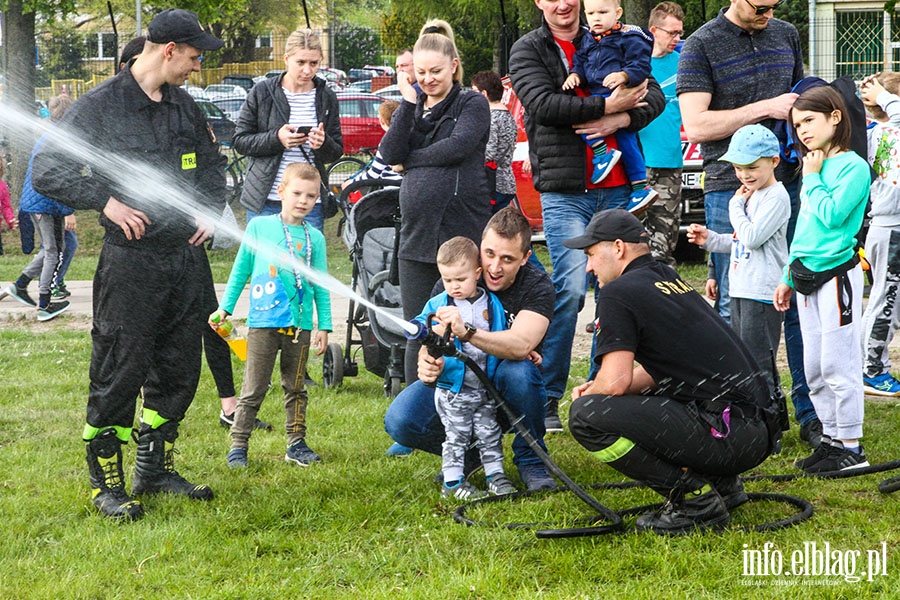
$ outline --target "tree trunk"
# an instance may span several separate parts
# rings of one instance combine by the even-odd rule
[[[34,82],[35,78],[35,12],[23,13],[23,0],[10,0],[8,9],[4,16],[5,34],[4,38],[6,82],[4,92],[4,103],[23,114],[31,116],[35,114]],[[3,122],[4,134],[9,139],[12,159],[12,170],[9,181],[12,197],[16,199],[20,196],[28,161],[35,139],[29,132],[30,128],[17,127],[13,122]],[[19,117],[11,120],[21,124]]]
[[[648,25],[649,14],[653,7],[657,5],[660,0],[623,0],[622,5],[624,12],[622,22],[628,24],[640,26],[646,29]]]

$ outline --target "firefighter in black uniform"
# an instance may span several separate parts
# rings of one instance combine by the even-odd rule
[[[74,104],[33,162],[33,181],[35,189],[75,209],[97,209],[106,233],[93,284],[93,325],[87,424],[84,430],[93,502],[103,515],[125,519],[141,518],[143,507],[126,494],[122,469],[122,447],[131,435],[137,396],[144,397],[132,494],[168,492],[208,501],[214,495],[208,486],[189,483],[173,468],[173,444],[178,434],[178,427],[196,392],[201,365],[201,335],[205,326],[203,281],[211,276],[203,244],[213,232],[213,215],[220,215],[224,207],[224,162],[201,110],[181,86],[199,68],[202,51],[220,49],[223,43],[203,30],[194,12],[169,8],[151,21],[143,54],[114,77],[93,88]]]
[[[582,236],[564,241],[566,247],[585,249],[588,271],[596,275],[601,286],[598,294],[596,331],[599,371],[595,379],[573,389],[569,424],[572,435],[599,460],[668,497],[660,511],[639,517],[636,527],[669,534],[723,526],[730,521],[729,511],[748,500],[738,475],[765,460],[780,436],[780,427],[768,424],[772,402],[758,367],[735,333],[673,269],[651,258],[647,234],[639,220],[622,209],[603,211],[594,216]]]

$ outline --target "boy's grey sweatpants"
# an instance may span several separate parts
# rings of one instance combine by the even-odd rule
[[[64,216],[40,213],[29,214],[40,237],[40,251],[23,270],[23,274],[31,279],[39,278],[39,294],[46,296],[50,295],[51,287],[56,284],[57,275],[61,264],[64,247]]]
[[[809,296],[798,295],[797,302],[804,347],[804,368],[810,392],[810,398],[823,427],[823,433],[835,439],[846,440],[861,438],[864,412],[864,396],[861,377],[862,353],[860,346],[863,279],[861,265],[856,265],[845,274],[831,279]]]
[[[496,408],[484,389],[463,388],[459,393],[454,393],[449,390],[437,388],[434,395],[436,409],[445,430],[445,441],[442,447],[442,470],[445,482],[457,481],[463,478],[464,473],[463,469],[465,452],[474,438],[475,445],[479,450],[485,473],[488,477],[503,472],[502,462],[503,458],[501,436],[501,430],[496,418]]]
[[[866,257],[871,266],[872,281],[867,308],[863,316],[863,355],[865,360],[864,375],[868,377],[875,377],[890,371],[889,346],[900,324],[900,310],[897,297],[900,292],[900,228],[890,228],[870,225],[866,240],[865,249]]]

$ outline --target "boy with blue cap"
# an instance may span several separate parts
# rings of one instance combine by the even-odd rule
[[[777,352],[781,334],[782,314],[774,308],[772,298],[788,258],[787,229],[790,212],[790,200],[787,190],[775,177],[775,169],[780,160],[780,144],[770,129],[758,124],[743,126],[733,135],[727,151],[719,160],[732,163],[741,186],[729,203],[729,217],[734,230],[734,235],[714,232],[699,224],[689,225],[688,240],[710,251],[730,254],[730,280],[732,303],[731,324],[751,352],[757,363],[766,373],[770,394],[781,384],[772,356]],[[708,299],[715,300],[717,291],[715,279],[708,279],[706,292]]]

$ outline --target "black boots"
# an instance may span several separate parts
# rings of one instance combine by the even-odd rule
[[[679,488],[674,489],[661,509],[654,513],[643,515],[636,520],[637,530],[649,530],[657,534],[674,535],[688,534],[694,531],[701,531],[723,527],[729,523],[730,515],[719,493],[707,483],[700,489],[686,494]]]
[[[206,484],[193,484],[184,479],[174,468],[174,443],[178,435],[176,422],[170,421],[153,430],[146,424],[142,425],[138,437],[137,452],[132,491],[134,495],[162,493],[161,492],[185,495],[191,499],[210,500],[214,497],[212,491]]]
[[[116,437],[115,430],[110,428],[105,430],[86,444],[86,452],[92,490],[92,502],[104,516],[126,520],[137,520],[143,516],[143,509],[140,502],[131,499],[125,491],[123,480],[121,441]]]

